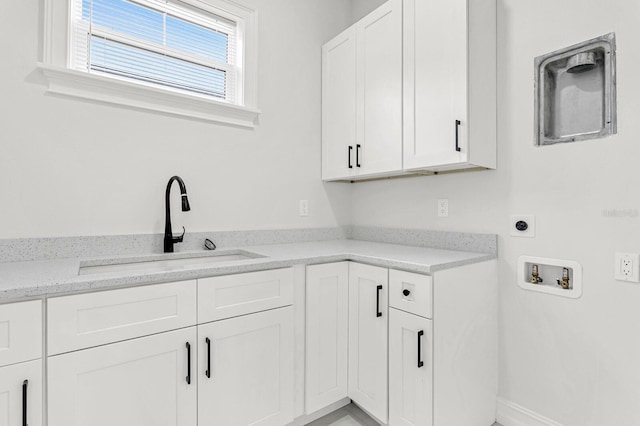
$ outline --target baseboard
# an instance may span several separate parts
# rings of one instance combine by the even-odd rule
[[[550,419],[512,402],[499,398],[497,399],[497,422],[504,426],[563,426],[562,424]]]
[[[351,400],[348,398],[344,398],[339,401],[328,406],[313,413],[309,415],[304,415],[297,418],[291,423],[285,426],[303,426],[314,421],[343,407],[350,404]]]

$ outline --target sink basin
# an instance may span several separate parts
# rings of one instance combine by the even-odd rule
[[[132,259],[128,259],[122,262],[103,264],[98,264],[91,262],[87,262],[80,265],[78,274],[82,275],[106,273],[134,271],[144,271],[153,272],[178,270],[190,267],[204,267],[210,265],[228,262],[234,262],[264,257],[257,254],[240,250],[234,250],[212,253],[208,253],[204,255],[163,258],[157,258],[143,257]]]

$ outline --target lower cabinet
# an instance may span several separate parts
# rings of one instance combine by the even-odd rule
[[[197,391],[195,361],[196,329],[192,327],[51,357],[48,360],[48,388],[49,426],[142,426],[193,426],[197,425],[196,412]]]
[[[224,320],[198,326],[199,365],[198,378],[198,420],[200,425],[246,426],[283,426],[293,421],[293,307],[282,308]]]
[[[384,424],[387,424],[387,368],[388,298],[388,269],[355,263],[349,263],[349,358],[348,391],[350,398],[371,415]]]
[[[389,311],[389,424],[393,426],[431,426],[433,418],[433,374],[432,351],[432,321],[391,307]]]
[[[492,424],[495,420],[497,385],[497,353],[498,343],[496,261],[488,261],[439,271],[426,275],[347,262],[307,266],[306,401],[308,412],[324,408],[345,396],[339,385],[345,378],[341,360],[348,356],[347,396],[379,422],[391,426],[471,426]],[[348,343],[345,349],[343,341],[344,317],[348,317]],[[348,307],[345,312],[344,283],[348,279]]]
[[[42,418],[42,360],[37,360],[6,366],[0,368],[0,426],[16,426],[20,425],[39,426],[43,425]]]
[[[306,283],[306,347],[305,414],[311,414],[336,402],[347,397],[348,339],[349,289],[349,262],[307,266]]]

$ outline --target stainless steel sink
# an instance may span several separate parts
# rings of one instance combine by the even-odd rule
[[[212,253],[208,253],[201,255],[186,255],[182,257],[170,256],[172,257],[151,259],[149,257],[129,258],[126,261],[104,264],[89,262],[81,263],[78,274],[82,275],[134,271],[146,271],[151,272],[179,270],[191,267],[205,267],[209,265],[231,262],[234,262],[265,257],[257,254],[240,250],[230,250]]]

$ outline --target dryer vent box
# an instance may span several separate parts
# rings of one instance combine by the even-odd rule
[[[616,112],[616,51],[615,34],[611,33],[603,36],[535,58],[535,115],[536,131],[535,144],[539,146],[605,137],[617,133]]]

